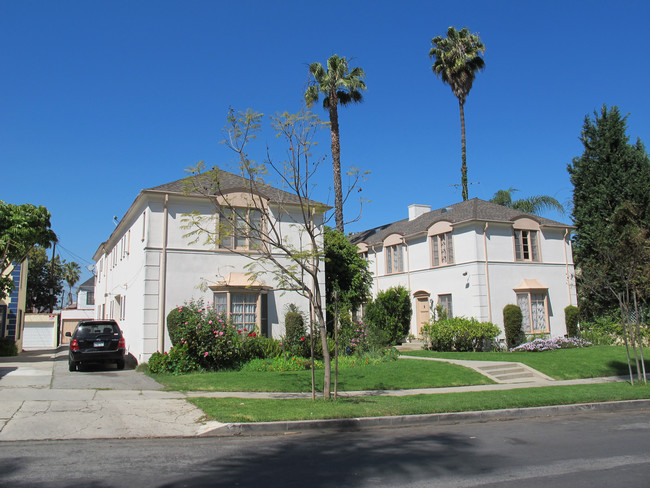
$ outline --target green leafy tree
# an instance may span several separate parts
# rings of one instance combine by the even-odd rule
[[[555,210],[562,214],[565,211],[563,205],[556,199],[550,196],[544,195],[533,196],[522,199],[512,200],[512,193],[520,190],[512,188],[505,190],[500,190],[496,192],[490,202],[532,214],[538,215],[547,210]]]
[[[408,291],[403,285],[379,292],[375,300],[369,303],[366,308],[365,319],[367,325],[383,333],[385,345],[394,345],[402,342],[409,332],[412,310],[411,299]]]
[[[28,309],[35,312],[44,312],[53,310],[55,306],[57,299],[61,294],[63,290],[64,276],[64,266],[58,255],[54,257],[53,262],[48,256],[44,247],[37,246],[29,251],[29,259],[27,283],[27,291],[26,304]]]
[[[0,201],[0,276],[1,278],[13,263],[20,263],[27,257],[30,250],[37,245],[47,248],[56,241],[56,236],[51,229],[50,220],[51,216],[45,207],[30,204],[16,205],[10,204]],[[13,282],[5,277],[0,280],[0,299],[5,297],[12,290]]]
[[[608,108],[605,104],[599,113],[594,111],[593,118],[586,116],[580,139],[584,147],[583,155],[575,158],[567,168],[574,188],[573,201],[573,217],[576,228],[574,239],[574,256],[578,271],[578,287],[582,316],[589,319],[618,307],[618,301],[614,296],[598,293],[586,280],[584,272],[588,269],[590,274],[603,275],[606,267],[603,253],[616,248],[621,238],[616,232],[608,232],[615,212],[624,203],[639,209],[638,224],[642,229],[650,229],[650,191],[650,160],[641,141],[631,144],[627,135],[626,117],[622,116],[617,107]]]
[[[344,202],[341,178],[340,144],[338,110],[338,104],[343,106],[353,103],[359,103],[363,99],[361,91],[367,89],[364,81],[365,73],[361,68],[357,67],[350,69],[346,58],[334,54],[327,60],[327,69],[317,62],[309,65],[309,72],[313,79],[306,91],[304,97],[309,108],[319,99],[319,93],[323,93],[323,107],[329,113],[334,180],[335,204],[335,217],[336,229],[344,233],[343,206]]]
[[[327,228],[325,232],[325,257],[326,291],[328,315],[328,319],[333,321],[334,313],[334,295],[336,291],[337,297],[338,310],[357,311],[370,297],[370,290],[372,283],[372,275],[368,269],[368,263],[358,252],[357,247],[350,242],[343,234],[336,230]]]
[[[468,199],[468,192],[464,104],[473,84],[477,72],[484,69],[485,63],[481,56],[485,51],[485,47],[478,35],[471,33],[467,27],[458,31],[451,25],[447,32],[447,37],[438,36],[431,40],[433,46],[430,50],[429,56],[434,62],[432,66],[433,71],[442,82],[448,84],[459,102],[461,125],[461,138],[462,160],[461,173],[462,195],[464,201]]]
[[[63,266],[63,274],[65,281],[68,286],[68,297],[67,304],[71,305],[73,301],[72,296],[72,290],[74,286],[79,280],[81,272],[80,266],[75,262],[66,262]]]

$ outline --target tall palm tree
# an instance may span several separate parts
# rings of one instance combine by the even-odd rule
[[[512,188],[508,188],[510,189],[497,191],[490,202],[525,212],[537,215],[546,210],[555,210],[562,214],[565,212],[563,205],[556,199],[550,196],[544,195],[533,196],[523,199],[513,200],[511,193],[519,190]]]
[[[69,288],[68,299],[68,305],[72,305],[72,290],[73,286],[77,283],[80,277],[81,267],[75,262],[66,262],[63,266],[63,276]]]
[[[468,193],[464,105],[473,83],[476,73],[486,67],[482,55],[485,51],[485,47],[477,34],[472,34],[466,26],[458,32],[452,25],[447,32],[447,38],[438,36],[431,40],[433,46],[428,54],[433,61],[432,70],[442,81],[450,86],[454,95],[458,98],[460,110],[461,128],[462,161],[461,172],[462,194],[464,201],[468,199]]]
[[[346,58],[334,54],[327,61],[327,70],[319,63],[312,63],[309,67],[309,72],[313,79],[306,91],[304,96],[307,106],[311,107],[319,98],[319,92],[323,93],[323,106],[329,113],[331,136],[331,147],[333,163],[335,202],[335,215],[336,229],[343,233],[344,231],[340,152],[338,112],[338,104],[344,105],[361,102],[363,97],[360,90],[367,90],[364,82],[365,72],[359,67],[350,69]]]

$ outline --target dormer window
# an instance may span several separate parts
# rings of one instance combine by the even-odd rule
[[[404,271],[404,250],[403,237],[398,234],[393,234],[384,240],[383,244],[384,246],[385,261],[386,265],[386,274],[390,274],[399,273]]]
[[[244,250],[252,250],[259,249],[261,243],[259,230],[262,224],[262,216],[261,211],[256,209],[236,208],[226,208],[221,210],[219,217],[220,224],[219,229],[220,236],[219,243],[219,247],[223,249]]]
[[[428,233],[430,241],[431,257],[431,266],[436,267],[449,265],[454,263],[453,235],[451,223],[446,221],[442,221],[434,224],[428,229]]]
[[[539,224],[531,219],[527,218],[522,218],[515,221],[513,230],[514,234],[514,247],[515,261],[522,262],[537,262],[541,261],[539,246]]]

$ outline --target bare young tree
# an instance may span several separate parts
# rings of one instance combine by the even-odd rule
[[[312,336],[314,323],[318,330],[323,350],[324,376],[323,397],[329,400],[331,387],[331,365],[328,347],[325,317],[324,286],[322,279],[324,267],[324,234],[325,214],[331,208],[312,199],[317,172],[324,159],[313,158],[311,151],[316,133],[326,125],[315,115],[307,110],[295,114],[283,113],[271,117],[271,124],[278,138],[285,142],[286,158],[275,160],[269,147],[266,148],[264,162],[258,163],[249,157],[247,148],[261,130],[262,114],[253,111],[237,112],[231,109],[228,113],[224,144],[237,155],[237,174],[224,171],[217,167],[207,170],[203,162],[190,169],[185,188],[186,194],[201,195],[214,206],[214,212],[209,215],[195,211],[184,216],[184,226],[188,231],[186,236],[194,242],[201,240],[247,258],[246,270],[250,280],[267,279],[273,282],[274,289],[298,293],[309,301]],[[356,177],[348,192],[352,190],[356,182]]]

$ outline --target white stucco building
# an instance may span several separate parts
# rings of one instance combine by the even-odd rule
[[[523,328],[527,334],[544,333],[554,336],[565,336],[564,307],[576,304],[576,290],[570,238],[571,226],[477,199],[473,199],[434,211],[428,205],[410,205],[407,219],[356,234],[352,240],[367,258],[374,276],[373,294],[401,284],[411,292],[413,311],[411,333],[417,337],[423,324],[430,320],[432,309],[439,303],[452,316],[464,316],[495,323],[503,329],[503,308],[508,304],[520,305],[523,315]]]
[[[249,236],[233,235],[216,243],[200,239],[194,244],[188,236],[184,215],[195,211],[210,222],[210,229],[218,229],[217,219],[231,218],[218,215],[215,204],[217,197],[210,199],[198,194],[186,194],[183,190],[184,179],[141,191],[108,240],[100,245],[94,256],[96,264],[95,293],[95,317],[116,319],[124,332],[128,350],[139,362],[147,361],[152,353],[169,349],[171,345],[166,327],[166,317],[172,309],[188,301],[202,299],[205,303],[230,313],[233,320],[247,329],[255,327],[264,335],[279,338],[284,332],[284,316],[286,308],[291,302],[308,313],[308,300],[296,293],[277,290],[272,275],[262,274],[253,281],[246,275],[251,256],[257,253],[254,239]],[[301,203],[295,195],[267,186],[260,189],[256,196],[268,210],[268,215],[285,240],[300,246]],[[220,170],[220,191],[245,212],[247,219],[260,219],[259,212],[245,208],[251,197],[248,180]],[[324,301],[324,268],[318,274]],[[322,215],[316,214],[315,225],[322,230]],[[232,253],[233,246],[240,254]]]

